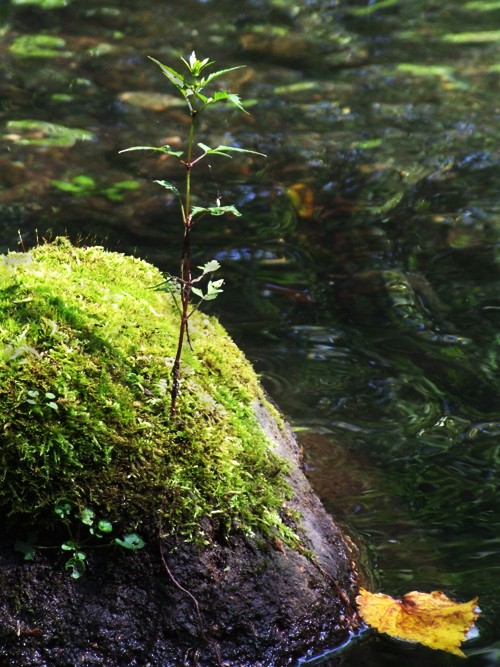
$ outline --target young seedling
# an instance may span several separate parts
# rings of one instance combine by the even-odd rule
[[[193,278],[191,259],[191,232],[193,225],[207,215],[218,216],[230,213],[236,216],[242,215],[234,205],[222,206],[219,197],[215,206],[201,207],[192,204],[192,173],[194,167],[211,155],[219,155],[230,159],[233,153],[253,154],[265,157],[263,153],[239,147],[222,145],[211,147],[201,142],[195,143],[197,119],[200,113],[212,105],[228,103],[247,114],[238,95],[225,90],[217,90],[210,94],[206,89],[214,80],[240,67],[235,67],[221,70],[204,75],[203,71],[214,63],[208,59],[199,60],[193,50],[189,60],[181,59],[188,70],[186,74],[181,73],[151,57],[151,60],[159,66],[163,73],[185,101],[190,121],[185,151],[174,150],[168,145],[158,147],[146,146],[136,146],[120,151],[125,152],[139,150],[154,151],[171,156],[180,162],[185,168],[185,180],[182,192],[171,182],[160,180],[154,181],[178,198],[183,226],[183,236],[179,276],[167,275],[163,287],[172,293],[180,315],[178,342],[172,370],[171,405],[171,415],[175,416],[180,388],[180,366],[184,340],[189,338],[188,322],[190,317],[202,302],[215,299],[222,290],[223,279],[212,280],[210,276],[219,268],[219,264],[215,259],[198,268],[202,272]],[[200,283],[203,279],[207,279],[205,291],[201,288]],[[193,296],[197,298],[196,303],[191,302]]]
[[[112,523],[106,519],[98,518],[93,509],[87,507],[77,508],[69,500],[62,500],[56,504],[54,511],[68,530],[69,539],[65,540],[59,547],[67,557],[65,567],[74,579],[80,578],[86,571],[87,549],[102,547],[106,548],[117,546],[130,550],[139,550],[145,546],[143,539],[135,533],[126,534],[121,538],[112,536],[114,528]],[[58,547],[36,545],[36,534],[30,534],[26,540],[17,540],[15,544],[15,550],[23,554],[25,560],[33,560],[38,549],[54,549]],[[98,540],[102,540],[101,544],[96,544]]]

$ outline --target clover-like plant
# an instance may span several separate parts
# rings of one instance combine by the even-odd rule
[[[162,286],[173,294],[180,314],[179,334],[176,353],[172,367],[171,414],[175,415],[180,385],[180,365],[184,341],[189,335],[188,328],[189,318],[202,302],[212,300],[222,291],[223,279],[212,280],[211,275],[219,268],[219,264],[215,259],[198,268],[202,272],[195,277],[192,272],[191,257],[191,232],[193,225],[207,215],[218,216],[229,213],[240,217],[240,213],[234,205],[222,206],[219,198],[214,206],[203,207],[192,204],[192,174],[194,167],[211,155],[218,155],[231,159],[233,152],[259,155],[265,157],[263,153],[235,146],[219,145],[212,147],[200,142],[195,142],[197,119],[200,113],[213,105],[227,103],[247,114],[239,96],[226,90],[216,90],[209,94],[206,89],[214,80],[241,67],[234,67],[213,72],[205,75],[204,71],[214,63],[207,58],[199,60],[193,50],[189,60],[181,59],[188,70],[186,74],[181,73],[153,58],[149,58],[159,66],[163,73],[185,101],[190,118],[190,122],[185,151],[174,150],[169,144],[158,147],[146,146],[135,146],[119,152],[141,150],[154,151],[171,156],[179,161],[185,167],[185,181],[182,190],[171,182],[160,180],[154,181],[172,193],[179,201],[183,227],[183,237],[179,275],[175,276],[168,274]],[[204,292],[200,284],[205,279],[207,284]],[[198,301],[192,301],[193,295]]]
[[[54,511],[68,530],[69,536],[59,547],[67,557],[65,567],[74,579],[80,578],[86,571],[87,550],[92,548],[117,546],[134,551],[141,549],[145,546],[143,539],[136,533],[125,534],[122,538],[112,536],[114,526],[109,520],[97,517],[93,509],[87,507],[77,508],[69,500],[61,500],[55,506]],[[38,549],[56,549],[56,546],[46,546],[36,545],[36,534],[32,533],[24,540],[17,540],[15,544],[15,550],[23,554],[25,560],[33,560]]]

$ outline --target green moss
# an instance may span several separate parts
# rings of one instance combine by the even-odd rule
[[[178,317],[169,295],[152,288],[163,280],[157,269],[138,259],[104,251],[100,247],[76,248],[64,241],[53,244],[38,247],[29,254],[12,254],[0,258],[0,411],[3,426],[0,432],[0,511],[13,522],[21,517],[50,526],[56,519],[53,506],[64,497],[79,506],[90,506],[115,521],[130,524],[161,519],[165,529],[191,537],[200,536],[200,525],[227,530],[235,528],[281,532],[279,512],[288,491],[284,478],[284,463],[273,454],[251,407],[255,398],[265,399],[251,366],[218,323],[198,312],[192,316],[190,330],[192,349],[185,349],[182,371],[182,391],[175,423],[169,418],[171,366],[177,340]]]

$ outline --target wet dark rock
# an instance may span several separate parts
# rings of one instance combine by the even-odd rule
[[[19,667],[85,665],[113,667],[176,667],[182,665],[241,667],[282,667],[296,665],[299,658],[320,652],[346,639],[355,622],[351,605],[356,586],[355,549],[326,512],[301,470],[299,449],[290,431],[282,431],[264,407],[256,406],[259,419],[274,442],[278,453],[293,462],[290,479],[294,492],[289,509],[299,509],[303,520],[295,527],[311,557],[276,541],[234,535],[225,541],[214,535],[210,544],[202,549],[192,544],[157,539],[152,529],[146,549],[135,553],[99,549],[89,552],[89,571],[78,581],[70,578],[56,552],[46,551],[32,562],[22,563],[6,540],[0,546],[0,666]]]

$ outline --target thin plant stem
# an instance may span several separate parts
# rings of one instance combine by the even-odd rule
[[[191,120],[189,134],[187,152],[187,158],[185,163],[186,171],[185,199],[183,207],[183,223],[184,227],[180,269],[181,285],[181,319],[176,354],[172,368],[172,383],[170,412],[172,417],[176,414],[177,403],[180,387],[180,364],[185,337],[189,337],[188,325],[192,278],[191,271],[191,241],[190,237],[192,224],[191,209],[191,193],[192,153],[194,137],[196,111],[190,107]]]

